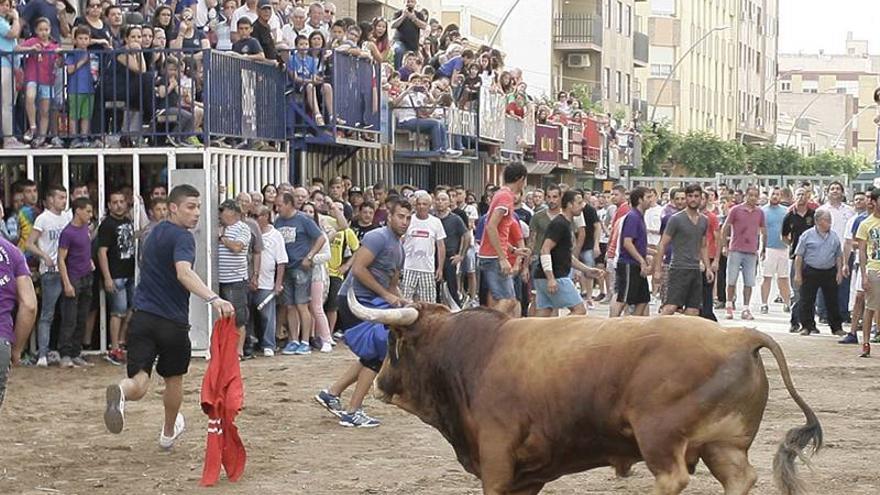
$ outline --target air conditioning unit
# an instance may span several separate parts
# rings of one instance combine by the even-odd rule
[[[585,54],[567,54],[567,65],[572,68],[587,68],[591,67],[591,63],[589,55]]]

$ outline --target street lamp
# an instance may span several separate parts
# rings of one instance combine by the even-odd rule
[[[760,100],[764,100],[769,91],[777,86],[782,77],[801,71],[800,67],[779,73],[774,80],[773,84],[767,87],[762,94]],[[741,146],[744,142],[745,133],[741,131],[740,136],[740,144]],[[746,123],[748,123],[752,115],[751,110],[746,116]],[[757,105],[754,110],[757,111]]]
[[[513,11],[517,6],[521,0],[514,0],[506,12],[502,19],[496,27],[491,37],[488,42],[488,46],[494,46],[494,42]]]
[[[649,120],[653,122],[658,104],[661,96],[665,88],[675,73],[678,67],[687,56],[701,43],[713,33],[722,31],[732,28],[728,25],[723,26],[718,26],[713,28],[708,31],[688,48],[675,63],[667,76],[664,80],[655,98],[651,116]]]
[[[853,116],[841,129],[834,142],[833,141],[832,149],[836,149],[845,132],[851,125],[856,119],[869,110],[873,110],[877,108],[877,105],[872,105],[863,109]]]
[[[810,100],[800,113],[793,121],[792,126],[787,137],[784,147],[788,147],[792,136],[796,128],[798,122],[806,113],[809,109],[821,96],[831,94],[837,94],[837,89],[817,93],[815,97]]]

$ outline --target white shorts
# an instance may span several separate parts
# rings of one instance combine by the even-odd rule
[[[763,276],[771,278],[775,276],[777,279],[789,278],[790,272],[790,261],[787,249],[771,248],[766,248],[765,259],[762,266]]]
[[[853,265],[851,277],[851,285],[850,289],[851,293],[864,292],[862,284],[861,270],[860,269],[858,263]]]

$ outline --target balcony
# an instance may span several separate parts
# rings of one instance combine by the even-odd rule
[[[649,66],[649,39],[647,34],[646,34],[637,31],[633,33],[633,36],[634,45],[633,54],[634,67],[645,68]]]
[[[586,14],[561,14],[554,17],[553,34],[554,48],[565,51],[593,51],[599,54],[602,50],[603,29],[601,16]]]

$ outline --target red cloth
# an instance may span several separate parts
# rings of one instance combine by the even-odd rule
[[[243,406],[243,385],[240,370],[238,351],[238,334],[234,318],[224,318],[215,323],[211,340],[210,359],[203,381],[201,393],[201,408],[209,418],[205,462],[200,486],[213,486],[219,478],[221,463],[231,481],[237,481],[243,473],[246,461],[246,451],[233,421]]]

